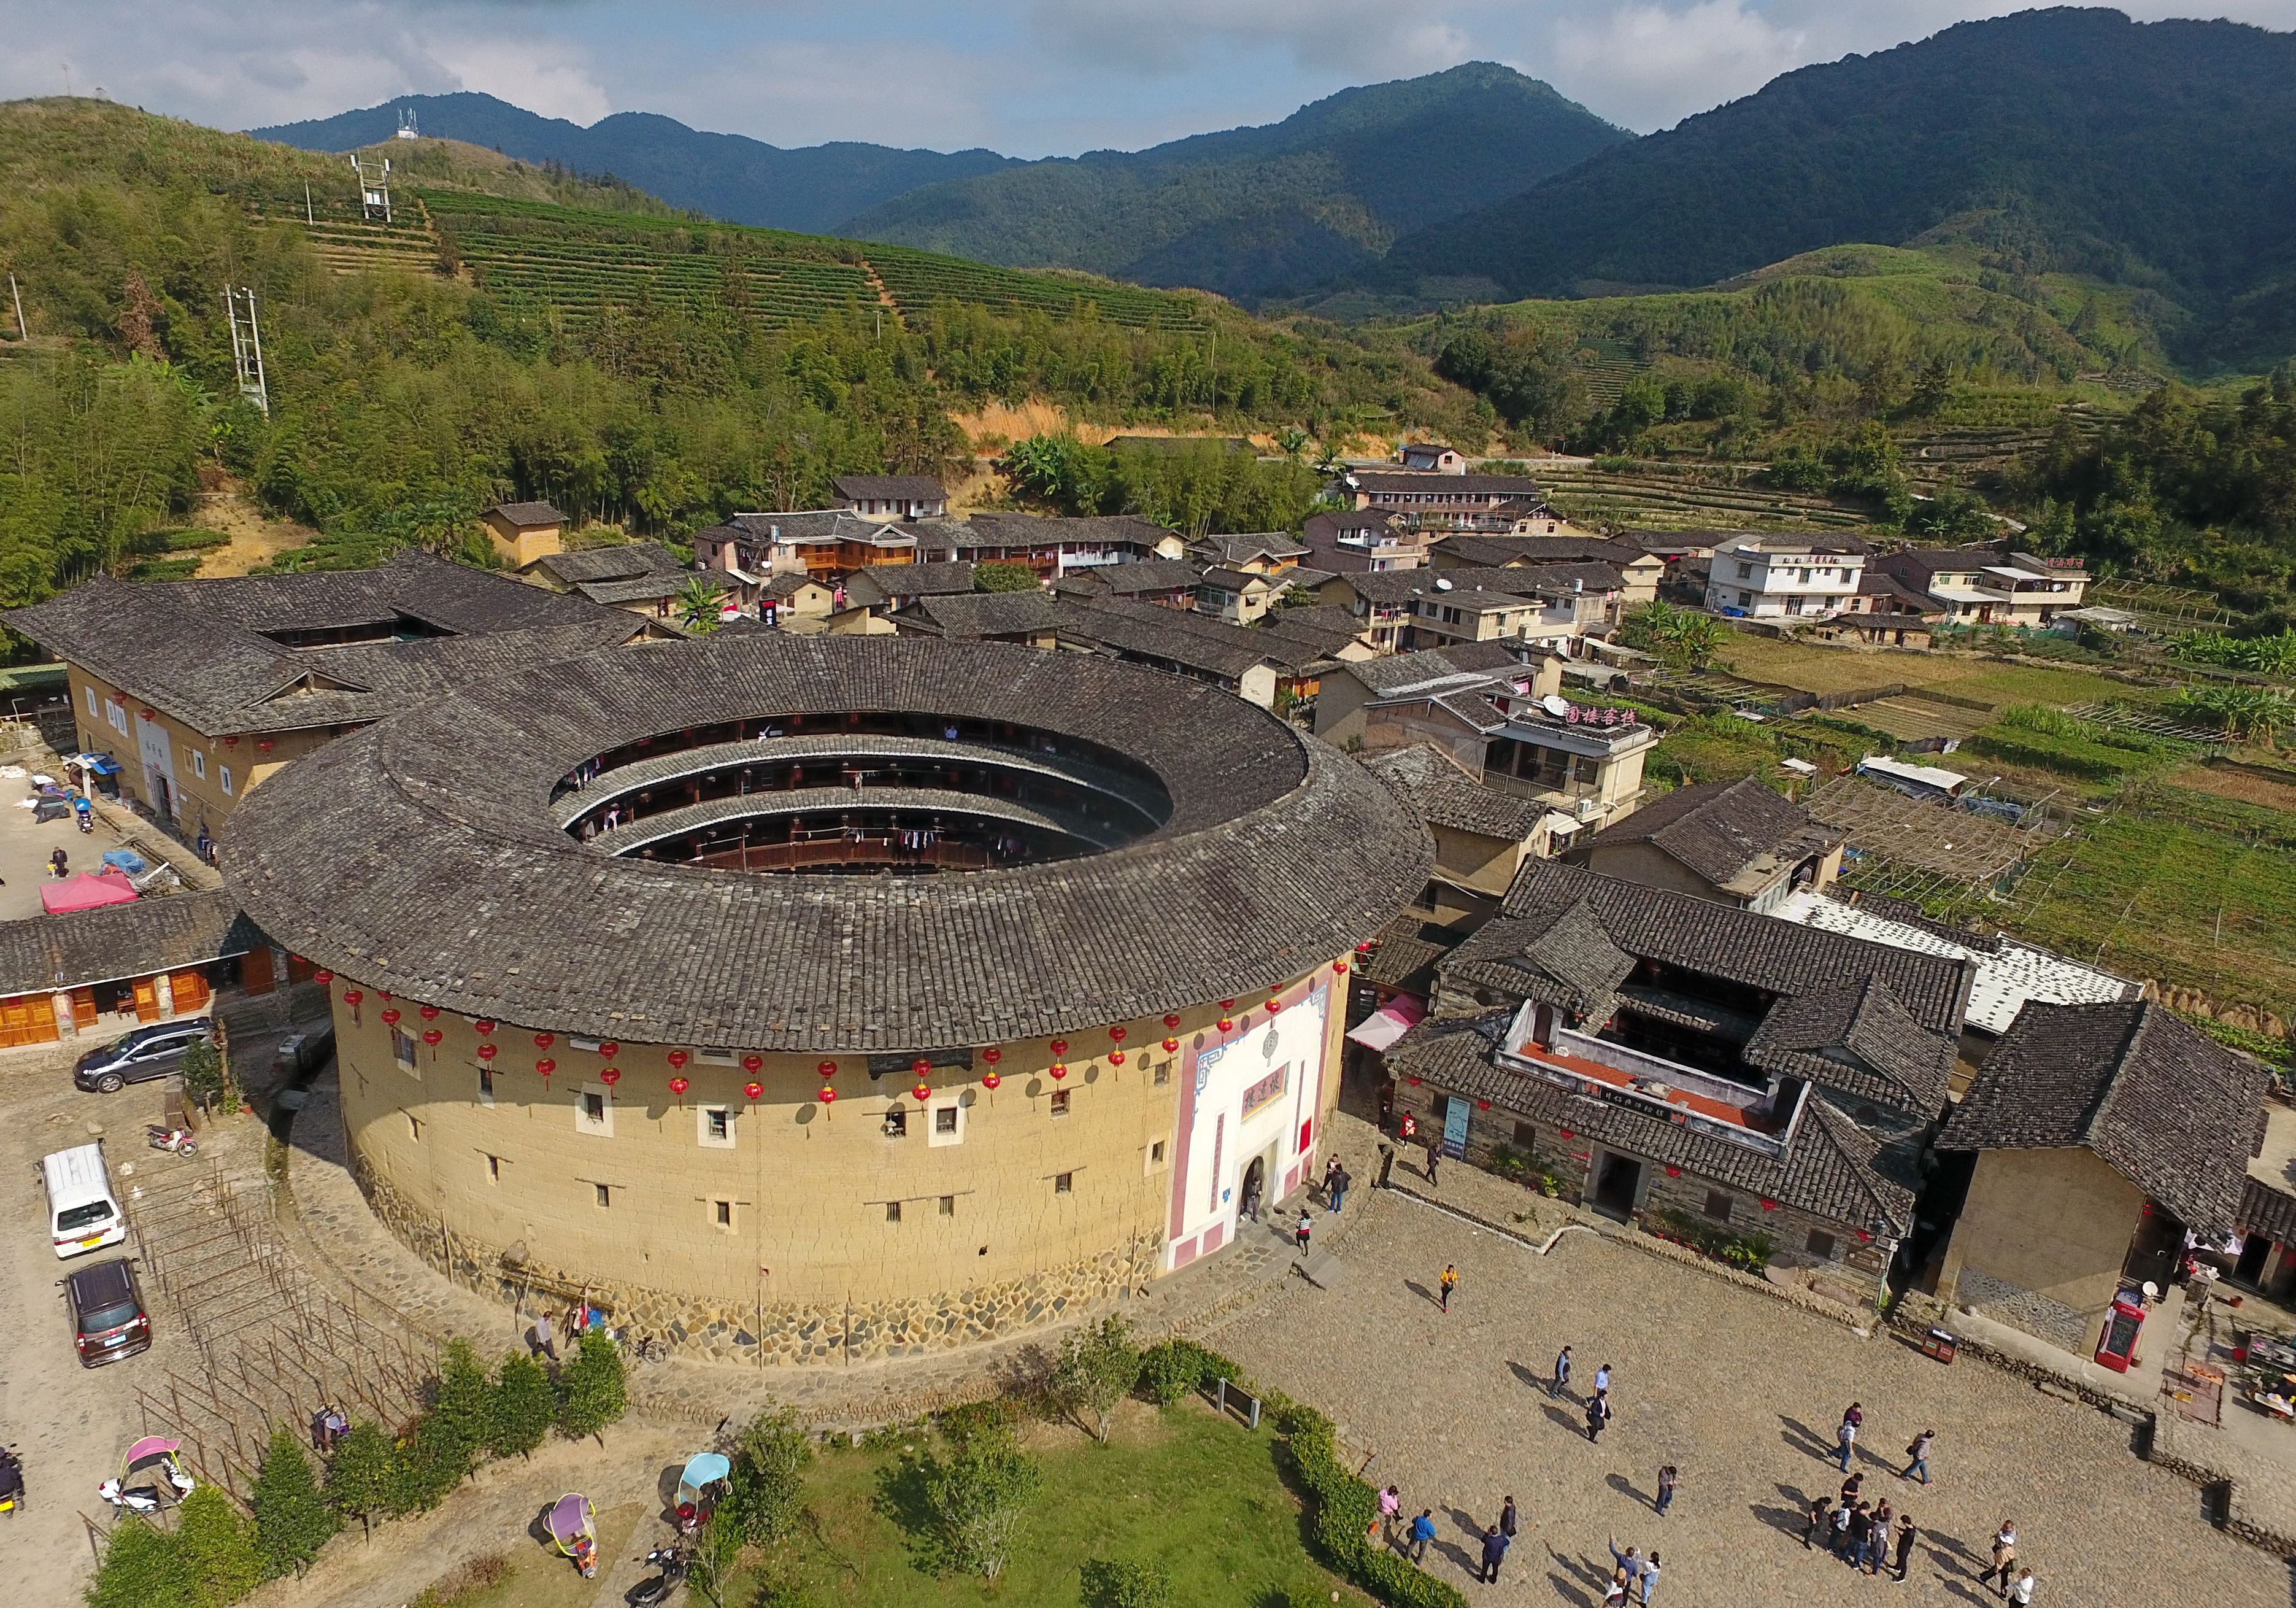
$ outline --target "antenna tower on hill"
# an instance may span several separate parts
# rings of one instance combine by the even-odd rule
[[[420,138],[416,111],[411,106],[401,110],[396,134],[396,138],[411,140]]]
[[[391,165],[388,159],[370,161],[353,152],[348,158],[357,176],[365,220],[389,223],[392,222],[389,180]]]
[[[239,391],[268,416],[267,393],[256,318],[255,299],[251,288],[224,288]]]

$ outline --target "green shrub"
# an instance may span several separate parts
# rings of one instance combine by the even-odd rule
[[[1038,577],[1027,564],[1019,562],[991,561],[977,564],[973,573],[973,590],[983,593],[1024,592],[1037,589]]]
[[[435,1413],[424,1413],[410,1433],[398,1444],[392,1468],[388,1510],[394,1515],[432,1509],[439,1505],[472,1471],[472,1453],[458,1428]]]
[[[1646,1218],[1644,1227],[1657,1237],[1689,1246],[1705,1255],[1746,1271],[1758,1273],[1767,1266],[1776,1251],[1774,1237],[1761,1233],[1733,1234],[1724,1227],[1677,1208],[1664,1208]]]
[[[329,1505],[344,1517],[358,1517],[370,1533],[374,1514],[392,1513],[398,1457],[391,1441],[379,1426],[369,1420],[354,1423],[347,1435],[337,1444],[331,1458],[324,1489]]]
[[[1085,1563],[1081,1569],[1083,1608],[1175,1608],[1171,1582],[1164,1571],[1152,1565],[1135,1562],[1095,1560]]]
[[[180,1063],[187,1096],[202,1110],[213,1110],[226,1103],[229,1082],[225,1059],[211,1038],[203,1037],[194,1040],[186,1049]]]
[[[813,1448],[794,1409],[786,1407],[757,1415],[738,1432],[728,1477],[728,1494],[719,1512],[750,1545],[768,1546],[792,1533],[801,1515],[803,1473],[813,1458]]]
[[[1047,1396],[1066,1412],[1086,1424],[1103,1445],[1109,1440],[1115,1407],[1139,1383],[1142,1364],[1141,1353],[1131,1342],[1129,1324],[1112,1314],[1097,1325],[1068,1336],[1047,1384]]]
[[[1177,1401],[1193,1391],[1207,1388],[1221,1377],[1241,1382],[1245,1375],[1234,1363],[1188,1340],[1174,1337],[1149,1350],[1142,1358],[1138,1389],[1150,1400],[1160,1406]]]
[[[628,1406],[625,1363],[619,1348],[603,1333],[592,1329],[580,1335],[577,1352],[561,1375],[558,1421],[561,1433],[571,1440],[595,1434],[621,1417]]]
[[[496,1456],[529,1456],[547,1437],[556,1415],[555,1391],[545,1368],[529,1352],[520,1348],[504,1355],[493,1385],[488,1423],[488,1450]]]
[[[449,1341],[442,1362],[436,1401],[430,1415],[438,1423],[437,1432],[461,1449],[465,1473],[493,1441],[495,1398],[493,1388],[471,1341],[460,1337]]]
[[[249,1594],[265,1578],[253,1526],[227,1496],[213,1486],[204,1485],[193,1490],[179,1507],[173,1538],[192,1591],[186,1601],[194,1608],[224,1608]]]
[[[1024,1413],[1021,1401],[1013,1397],[1001,1396],[949,1407],[936,1415],[935,1421],[939,1431],[954,1445],[963,1445],[983,1434],[1012,1433]]]
[[[266,1579],[301,1572],[340,1527],[340,1520],[322,1497],[311,1463],[297,1436],[284,1425],[275,1428],[266,1448],[251,1495],[257,1548]]]
[[[125,1514],[114,1524],[104,1543],[102,1559],[85,1598],[89,1608],[186,1608],[196,1600],[193,1587],[174,1534],[157,1530],[139,1515]]]
[[[1275,1425],[1284,1437],[1292,1469],[1315,1501],[1309,1529],[1316,1547],[1327,1560],[1357,1585],[1393,1608],[1465,1608],[1466,1599],[1456,1587],[1423,1571],[1406,1559],[1372,1539],[1378,1518],[1377,1492],[1372,1485],[1353,1474],[1338,1459],[1332,1422],[1316,1409],[1287,1402],[1275,1411]]]
[[[950,1564],[993,1581],[1001,1576],[1026,1517],[1028,1508],[1044,1486],[1042,1468],[1006,1436],[984,1434],[947,1458],[929,1454],[920,1468],[922,1491],[945,1557]]]

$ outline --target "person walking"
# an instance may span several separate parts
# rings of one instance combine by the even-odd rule
[[[1481,1569],[1478,1579],[1483,1583],[1497,1583],[1499,1567],[1510,1543],[1510,1538],[1500,1531],[1496,1525],[1487,1527],[1482,1541]]]
[[[1554,1363],[1553,1379],[1550,1388],[1550,1398],[1560,1398],[1567,1390],[1572,1374],[1572,1359],[1571,1348],[1567,1344],[1561,1349]]]
[[[1868,1576],[1877,1576],[1888,1560],[1895,1516],[1890,1505],[1885,1499],[1875,1510],[1866,1545],[1861,1558],[1862,1568]]]
[[[1586,1409],[1589,1443],[1598,1443],[1600,1433],[1614,1415],[1604,1392],[1597,1391],[1588,1400]]]
[[[1911,1514],[1900,1515],[1898,1529],[1896,1548],[1896,1570],[1898,1582],[1903,1583],[1907,1576],[1910,1554],[1918,1533]]]
[[[1376,1528],[1382,1532],[1384,1540],[1392,1546],[1396,1522],[1399,1516],[1400,1498],[1398,1487],[1391,1483],[1380,1495],[1378,1500],[1379,1523]]]
[[[1458,1276],[1454,1265],[1447,1264],[1439,1280],[1441,1309],[1447,1314],[1449,1300],[1458,1284]]]
[[[1427,1547],[1435,1537],[1436,1530],[1431,1519],[1431,1509],[1427,1509],[1413,1521],[1410,1529],[1409,1555],[1414,1563],[1423,1563]]]
[[[1910,1478],[1917,1473],[1924,1487],[1931,1483],[1927,1463],[1929,1453],[1935,1438],[1934,1431],[1924,1430],[1907,1446],[1908,1465],[1900,1474],[1901,1479]]]
[[[1498,1526],[1501,1532],[1512,1540],[1519,1532],[1519,1519],[1515,1498],[1510,1494],[1505,1499]]]
[[[1598,1394],[1607,1392],[1611,1387],[1611,1366],[1606,1363],[1599,1366],[1594,1382],[1594,1388]]]
[[[1336,1216],[1341,1210],[1345,1195],[1353,1180],[1343,1166],[1340,1166],[1327,1183],[1329,1211]]]
[[[1837,1431],[1839,1462],[1841,1470],[1846,1475],[1849,1471],[1858,1425],[1853,1418],[1845,1415]]]
[[[1620,1601],[1624,1602],[1631,1601],[1644,1567],[1635,1548],[1630,1546],[1620,1551],[1612,1534],[1606,1543],[1612,1556],[1617,1572],[1614,1576],[1614,1585],[1620,1587]]]
[[[1873,1522],[1869,1505],[1861,1501],[1852,1506],[1845,1538],[1844,1558],[1853,1569],[1859,1567],[1871,1535]]]
[[[1657,1475],[1657,1492],[1654,1503],[1654,1511],[1660,1517],[1666,1514],[1675,1497],[1678,1477],[1677,1467],[1670,1464],[1660,1466]]]
[[[1804,1539],[1805,1550],[1811,1549],[1816,1537],[1823,1530],[1830,1530],[1831,1518],[1834,1504],[1823,1497],[1813,1500],[1807,1519]]]
[[[1308,1253],[1312,1231],[1312,1225],[1309,1212],[1303,1207],[1295,1231],[1295,1239],[1299,1254],[1304,1259]]]
[[[1829,1553],[1838,1557],[1843,1555],[1849,1544],[1849,1530],[1855,1510],[1855,1501],[1846,1497],[1838,1499],[1832,1511],[1830,1518]]]
[[[2006,1594],[2007,1598],[2020,1608],[2027,1608],[2032,1602],[2037,1583],[2031,1569],[2028,1568],[2021,1571],[2015,1584]]]
[[[1641,1576],[1639,1603],[1646,1608],[1650,1602],[1660,1572],[1661,1563],[1660,1555],[1655,1549],[1644,1562]]]
[[[1256,1181],[1246,1185],[1242,1202],[1242,1215],[1256,1226],[1260,1222],[1261,1188]]]
[[[1341,1169],[1341,1165],[1335,1154],[1328,1159],[1322,1182],[1322,1189],[1327,1206],[1336,1210],[1331,1204],[1337,1186],[1335,1181]]]
[[[1998,1577],[1997,1595],[2006,1598],[2015,1562],[2018,1534],[2013,1520],[2005,1519],[1997,1530],[1992,1545],[1992,1567],[1980,1578],[1980,1587]]]
[[[554,1365],[559,1359],[554,1346],[551,1319],[546,1310],[538,1311],[532,1327],[529,1355],[546,1355]]]
[[[1424,1172],[1426,1179],[1431,1187],[1439,1184],[1439,1145],[1437,1141],[1431,1139],[1427,1142],[1427,1158]]]

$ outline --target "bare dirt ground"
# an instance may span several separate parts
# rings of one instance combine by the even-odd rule
[[[2250,771],[2192,763],[2176,769],[2164,778],[2169,783],[2243,802],[2282,810],[2296,811],[2296,783],[2283,782]]]
[[[226,479],[219,488],[198,494],[190,523],[195,528],[226,532],[232,539],[225,546],[207,550],[199,574],[201,578],[239,576],[269,562],[277,553],[308,545],[318,533],[292,521],[271,519],[234,483]]]

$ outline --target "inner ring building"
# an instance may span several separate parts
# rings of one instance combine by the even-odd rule
[[[1014,1332],[1140,1284],[1230,1243],[1247,1194],[1274,1202],[1312,1173],[1337,1089],[1350,961],[1425,883],[1432,855],[1423,827],[1361,767],[1261,710],[1212,687],[1082,654],[926,640],[742,635],[632,648],[553,664],[396,716],[299,760],[241,804],[222,848],[226,878],[259,924],[326,975],[338,1034],[343,1116],[354,1173],[382,1222],[450,1277],[492,1292],[593,1291],[635,1327],[703,1354],[795,1364],[902,1355]]]

